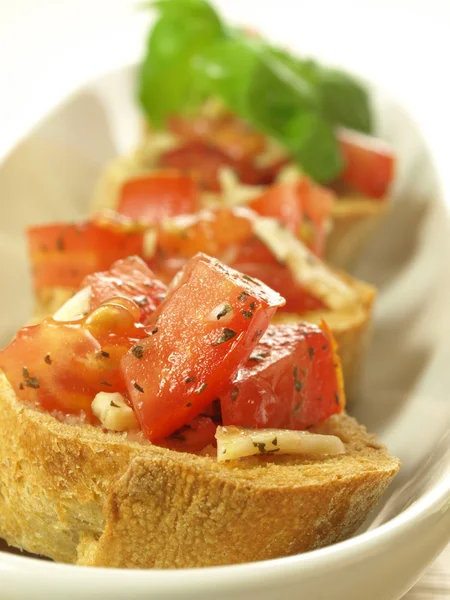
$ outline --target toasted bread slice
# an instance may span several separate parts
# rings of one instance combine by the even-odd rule
[[[179,453],[129,439],[123,434],[107,433],[93,426],[61,423],[50,415],[26,406],[18,401],[5,376],[0,374],[0,454],[3,460],[0,475],[0,535],[11,545],[64,562],[98,566],[142,568],[179,568],[247,562],[293,554],[321,547],[349,537],[358,529],[399,468],[399,462],[362,427],[345,414],[334,416],[312,430],[316,432],[338,435],[345,444],[346,454],[320,458],[277,456],[242,459],[238,462],[220,463],[213,457]]]
[[[389,211],[390,204],[388,200],[375,200],[360,196],[339,197],[333,208],[333,226],[327,238],[326,253],[326,259],[336,267],[348,269],[354,266],[368,241]]]

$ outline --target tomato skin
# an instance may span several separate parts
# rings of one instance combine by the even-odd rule
[[[190,258],[199,252],[220,258],[226,262],[226,254],[232,253],[253,236],[253,226],[246,209],[235,209],[222,208],[211,210],[206,210],[186,219],[179,220],[175,218],[172,222],[173,226],[169,228],[162,226],[158,233],[158,243],[157,252],[164,257],[179,257]]]
[[[280,160],[271,165],[260,167],[256,165],[255,158],[265,151],[267,143],[264,135],[252,129],[243,121],[230,114],[214,118],[208,118],[204,116],[185,118],[173,116],[169,121],[169,130],[181,138],[180,147],[162,156],[161,165],[167,167],[176,168],[184,172],[194,174],[200,182],[203,189],[220,192],[220,185],[218,174],[220,169],[225,166],[234,170],[242,183],[250,185],[264,185],[272,183],[281,168],[286,164],[286,160]]]
[[[322,256],[324,252],[325,240],[325,226],[327,221],[331,216],[336,195],[330,190],[315,183],[304,175],[298,181],[290,182],[280,182],[272,185],[260,196],[249,202],[248,207],[262,216],[275,218],[280,221],[291,231],[302,239],[301,227],[305,217],[313,224],[314,228],[313,240],[303,240],[317,255]]]
[[[130,257],[116,261],[108,271],[95,273],[86,277],[80,287],[91,286],[90,310],[92,310],[109,300],[116,297],[130,298],[139,307],[141,323],[145,323],[166,296],[167,288],[155,275],[142,259],[136,256]]]
[[[94,420],[91,409],[91,404],[96,394],[100,391],[126,393],[126,387],[119,369],[121,357],[145,335],[144,328],[135,324],[133,314],[129,312],[126,301],[116,300],[114,304],[104,304],[84,319],[68,322],[59,322],[49,318],[39,324],[20,329],[15,338],[7,347],[0,351],[0,367],[5,373],[19,399],[36,405],[49,412],[58,411],[64,414],[79,414],[83,411],[90,422]],[[114,322],[114,331],[111,330],[111,322]]]
[[[220,185],[218,176],[220,168],[227,166],[238,172],[241,168],[237,162],[228,156],[220,149],[207,142],[198,140],[188,142],[177,148],[168,151],[162,154],[159,163],[161,167],[175,169],[195,180],[202,190],[220,191]]]
[[[57,286],[73,288],[78,288],[85,277],[94,272],[108,269],[114,261],[125,256],[137,254],[142,254],[143,244],[143,228],[133,227],[129,219],[113,218],[104,217],[77,224],[53,224],[28,228],[27,235],[30,259],[33,270],[34,283],[35,289],[41,289],[48,286]]]
[[[257,278],[276,291],[286,299],[286,305],[278,309],[279,311],[303,313],[324,308],[323,303],[308,293],[297,284],[287,267],[279,263],[268,247],[253,234],[252,212],[245,209],[222,208],[201,212],[198,216],[194,216],[187,222],[183,220],[181,228],[162,229],[159,235],[157,255],[149,264],[165,282],[170,282],[176,270],[182,266],[182,259],[188,259],[198,252],[203,252],[219,258],[227,265],[252,277]]]
[[[202,140],[206,141],[220,150],[231,159],[239,162],[250,159],[263,152],[266,147],[266,141],[264,135],[254,130],[241,120],[230,114],[226,114],[215,118],[208,118],[204,116],[199,116],[192,118],[183,118],[175,115],[169,119],[168,126],[171,132],[187,140]]]
[[[197,416],[189,423],[164,440],[159,443],[160,446],[173,450],[183,452],[188,452],[192,453],[200,451],[209,445],[215,445],[215,435],[217,426],[212,419],[207,416]]]
[[[282,428],[298,430],[306,429],[343,410],[345,401],[341,394],[339,374],[335,364],[338,360],[334,352],[333,342],[328,333],[313,325],[304,323],[293,325],[271,325],[254,350],[249,360],[239,371],[232,384],[220,394],[223,424],[261,428]]]
[[[281,182],[271,186],[260,196],[249,202],[248,206],[257,213],[266,217],[272,217],[280,221],[291,231],[295,234],[298,233],[303,216],[303,209],[300,197],[297,189],[297,185],[290,182]]]
[[[149,223],[157,223],[166,218],[181,214],[195,213],[199,208],[200,199],[198,190],[194,180],[175,171],[167,171],[127,180],[121,189],[118,207],[119,213],[133,219]]]
[[[143,431],[152,442],[157,442],[166,437],[187,423],[213,401],[224,384],[230,381],[266,329],[277,307],[285,302],[280,296],[259,282],[252,281],[214,259],[199,253],[188,262],[181,274],[178,284],[168,295],[154,315],[155,326],[148,338],[142,340],[142,357],[138,358],[129,352],[121,360],[121,368],[134,409]],[[223,310],[227,305],[233,307],[222,315]]]
[[[393,152],[387,145],[372,137],[341,128],[338,133],[338,138],[346,165],[345,169],[339,179],[358,191],[374,199],[383,199],[387,194],[395,173],[395,157]]]

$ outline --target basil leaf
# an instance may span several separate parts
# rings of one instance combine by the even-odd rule
[[[299,77],[307,81],[315,88],[320,109],[326,118],[332,123],[367,133],[372,131],[372,123],[371,108],[368,94],[364,87],[354,78],[340,70],[325,67],[312,60],[301,60],[276,47],[265,45],[265,51],[295,73]]]
[[[368,93],[356,80],[339,70],[316,66],[315,83],[321,96],[322,109],[327,118],[332,122],[340,125],[366,133],[371,133],[373,126]]]
[[[294,159],[301,165],[302,169],[318,182],[327,182],[332,180],[340,174],[344,166],[342,155],[332,125],[324,119],[320,113],[310,110],[305,110],[296,114],[284,127],[281,138]]]
[[[147,116],[155,126],[162,126],[168,115],[187,111],[198,106],[204,99],[203,79],[193,67],[193,58],[215,40],[225,34],[223,27],[214,10],[203,0],[160,0],[156,4],[163,14],[155,24],[149,36],[146,55],[139,74],[139,99]],[[181,21],[177,7],[186,11],[189,17]]]
[[[258,52],[259,58],[253,77],[250,83],[249,100],[255,121],[268,132],[279,137],[285,126],[297,113],[314,109],[318,101],[314,88],[303,78],[299,77],[290,69],[273,57],[269,56],[260,48]]]
[[[230,110],[245,119],[251,121],[253,108],[249,100],[249,82],[253,80],[256,67],[259,59],[253,47],[244,40],[236,37],[220,39],[208,47],[194,59],[194,67],[198,73],[198,77],[204,77],[203,86],[213,96],[217,96],[222,99]]]

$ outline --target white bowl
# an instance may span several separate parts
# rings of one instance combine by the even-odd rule
[[[413,70],[404,69],[401,83],[395,79],[397,37],[387,28],[383,41],[384,53],[392,57],[393,69],[385,62],[381,70],[370,45],[359,32],[357,57],[341,39],[350,33],[344,26],[339,31],[327,24],[325,39],[319,42],[306,33],[303,46],[328,59],[337,47],[340,62],[359,71],[368,64],[367,77],[378,83],[388,83],[402,103],[402,108],[377,87],[375,94],[381,134],[395,145],[401,158],[393,213],[362,259],[357,272],[379,285],[382,291],[377,305],[375,334],[369,353],[360,401],[354,409],[356,416],[382,439],[403,460],[403,467],[387,494],[357,536],[339,544],[302,555],[264,562],[215,568],[169,571],[129,571],[68,566],[0,550],[0,594],[9,600],[106,598],[113,599],[243,599],[274,600],[302,596],[311,599],[396,600],[409,589],[450,538],[450,404],[447,397],[450,386],[450,318],[448,311],[450,289],[448,205],[448,174],[441,169],[446,163],[448,138],[439,126],[447,91],[427,73],[421,73],[420,87],[434,85],[433,112],[421,100]],[[51,219],[64,219],[83,214],[103,163],[131,146],[139,132],[139,117],[133,103],[133,71],[123,67],[84,84],[92,71],[74,61],[73,79],[58,87],[58,81],[49,90],[45,107],[28,122],[28,133],[17,127],[10,153],[0,165],[0,237],[2,290],[0,328],[4,341],[27,317],[31,309],[31,294],[23,294],[24,282],[30,284],[22,235],[24,225]],[[281,22],[269,18],[270,12],[264,5],[254,20],[276,36]],[[420,60],[425,48],[414,46],[411,30],[406,37],[410,61]],[[283,21],[283,38],[295,46],[297,31],[290,19]],[[384,23],[381,12],[371,20],[375,30]],[[96,63],[96,72],[106,71],[114,63]],[[250,4],[242,2],[242,21]],[[14,114],[8,131],[14,131]],[[235,18],[241,14],[235,5]],[[372,32],[366,34],[375,43]],[[39,126],[32,126],[39,116]]]

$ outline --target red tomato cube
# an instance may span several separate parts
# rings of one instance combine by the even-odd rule
[[[196,212],[199,208],[199,191],[193,179],[175,171],[168,171],[144,176],[126,181],[122,188],[118,206],[118,213],[139,221],[151,223],[158,223],[166,218],[181,214],[188,214]]]
[[[85,278],[81,287],[91,286],[90,310],[93,310],[106,301],[116,297],[128,298],[137,304],[141,313],[141,322],[145,323],[150,315],[155,311],[166,295],[167,288],[154,274],[141,258],[134,256],[116,261],[108,271],[94,273]]]
[[[230,383],[240,367],[247,359],[266,329],[278,306],[282,306],[285,299],[262,283],[227,267],[218,260],[199,253],[188,262],[178,278],[176,287],[172,289],[154,315],[154,325],[148,337],[140,342],[141,351],[138,357],[132,351],[122,358],[121,366],[132,403],[143,430],[152,442],[157,442],[189,422],[216,398],[223,387]]]
[[[330,333],[323,331],[317,326],[305,323],[292,325],[271,325],[252,353],[245,365],[240,368],[232,384],[220,394],[223,424],[259,428],[280,428],[303,430],[343,410],[345,402],[342,387],[339,361],[334,351],[334,343]]]

